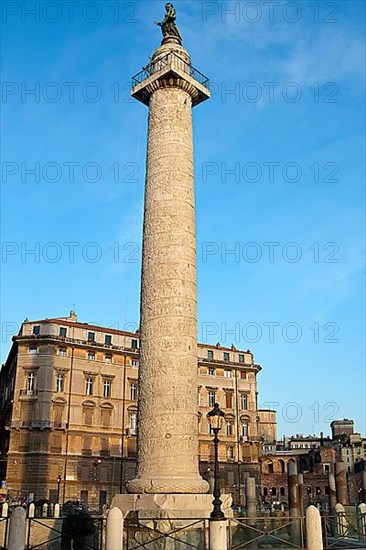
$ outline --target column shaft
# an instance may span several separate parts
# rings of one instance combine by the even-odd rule
[[[203,493],[208,491],[208,484],[200,476],[198,470],[197,368],[196,271],[196,253],[193,155],[192,120],[192,100],[188,92],[178,87],[160,87],[151,96],[149,106],[149,122],[144,221],[142,280],[141,295],[140,362],[139,381],[138,476],[128,484],[128,491],[135,493]]]

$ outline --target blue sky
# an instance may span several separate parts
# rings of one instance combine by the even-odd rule
[[[354,418],[357,430],[365,433],[364,294],[364,73],[364,3],[360,1],[273,3],[175,1],[180,29],[194,65],[211,79],[212,99],[194,109],[197,230],[199,340],[252,350],[263,369],[259,376],[259,404],[264,407],[277,402],[278,434],[328,432],[332,418]],[[164,3],[153,0],[130,2],[79,2],[72,15],[68,3],[3,2],[2,79],[3,146],[2,151],[2,246],[1,283],[2,361],[7,356],[12,334],[22,320],[66,315],[74,307],[81,321],[130,330],[138,325],[143,191],[148,108],[127,97],[131,76],[141,70],[160,42],[160,30],[152,24],[163,17]],[[25,12],[33,6],[40,15]]]

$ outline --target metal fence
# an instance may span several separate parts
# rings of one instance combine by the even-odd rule
[[[135,550],[139,549],[154,550],[187,550],[191,549],[202,550],[208,550],[208,519],[184,518],[175,519],[162,517],[147,518],[127,517],[124,522],[125,538],[125,546],[126,550]]]
[[[292,519],[285,515],[275,516],[268,515],[263,517],[243,518],[229,519],[229,550],[250,549],[269,546],[268,548],[288,549],[293,548],[297,549],[305,547],[304,518],[302,517]]]
[[[161,57],[150,63],[145,67],[139,73],[132,77],[132,85],[133,87],[139,84],[154,73],[167,67],[168,65],[180,69],[196,80],[209,90],[209,79],[184,59],[173,52],[171,52]]]
[[[37,549],[41,550],[56,550],[60,549],[65,550],[103,550],[104,546],[104,541],[105,519],[100,517],[96,518],[89,517],[88,525],[83,528],[82,519],[69,517],[59,518],[28,518],[27,527],[27,536],[25,550]]]
[[[365,514],[361,514],[356,510],[349,512],[339,512],[333,515],[326,515],[322,516],[322,527],[324,547],[325,550],[329,550],[333,548],[340,548],[355,549],[366,548],[366,518]]]

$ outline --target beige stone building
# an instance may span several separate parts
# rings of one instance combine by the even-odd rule
[[[133,478],[136,465],[137,408],[139,353],[139,334],[110,329],[78,322],[75,313],[71,312],[69,317],[24,322],[18,335],[13,338],[13,345],[0,374],[1,473],[9,496],[64,501],[77,499],[85,501],[94,507],[109,501],[114,494],[125,490],[126,481]],[[240,485],[247,472],[259,470],[260,436],[258,431],[259,421],[257,409],[257,374],[262,368],[254,363],[252,352],[223,347],[198,344],[198,362],[197,415],[201,474],[208,479],[213,457],[212,439],[206,415],[216,401],[225,412],[225,423],[220,438],[219,456],[224,467],[223,484],[238,489],[240,501]]]
[[[342,458],[346,465],[346,469],[347,473],[351,474],[355,473],[355,467],[357,463],[362,461],[366,461],[366,438],[361,436],[361,434],[357,433],[352,433],[347,438],[337,441],[336,446],[338,448]]]
[[[263,443],[263,451],[264,453],[276,451],[277,433],[277,414],[275,410],[269,409],[258,409],[258,433]]]

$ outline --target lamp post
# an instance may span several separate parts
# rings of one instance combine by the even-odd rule
[[[60,489],[61,477],[62,476],[58,475],[57,480],[57,503],[59,503],[60,497]]]
[[[222,422],[224,417],[224,412],[220,410],[218,403],[214,403],[214,408],[207,414],[208,418],[211,428],[214,433],[214,437],[213,441],[214,445],[214,489],[213,494],[214,498],[213,503],[213,509],[210,515],[212,520],[221,520],[225,519],[224,513],[221,509],[220,490],[219,469],[218,454],[218,444],[220,440],[218,438],[218,434],[222,426]]]

